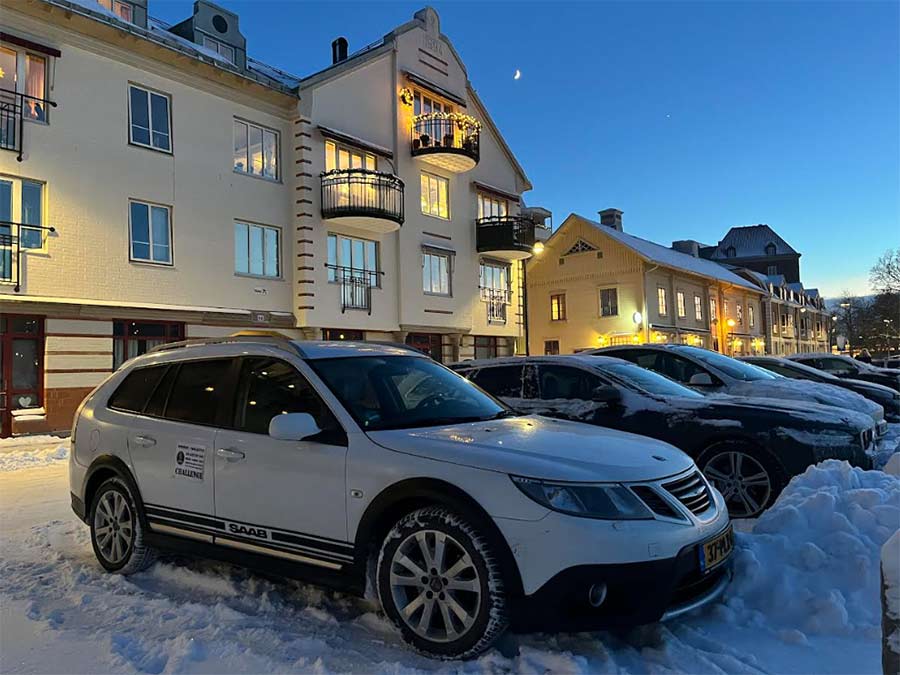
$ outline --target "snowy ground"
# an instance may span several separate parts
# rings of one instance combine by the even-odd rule
[[[617,635],[609,633],[519,636],[507,639],[500,648],[471,663],[437,663],[410,653],[374,607],[361,600],[295,582],[282,582],[219,563],[166,558],[144,573],[126,578],[103,573],[93,557],[86,528],[70,512],[65,458],[67,442],[47,437],[22,442],[0,441],[0,673],[184,672],[188,673],[309,672],[579,672],[880,673],[878,570],[880,548],[900,524],[900,479],[881,472],[863,472],[837,462],[821,464],[794,480],[774,507],[753,524],[745,524],[737,536],[736,577],[724,602],[698,615]],[[891,443],[900,443],[900,425],[894,426]]]

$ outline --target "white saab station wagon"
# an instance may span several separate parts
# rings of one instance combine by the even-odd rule
[[[573,422],[517,414],[447,368],[404,346],[358,342],[307,342],[245,337],[166,345],[130,361],[91,394],[75,416],[69,469],[73,509],[90,527],[94,552],[105,570],[126,574],[146,569],[160,549],[221,559],[362,594],[369,588],[408,643],[432,657],[467,658],[486,650],[505,630],[588,629],[648,623],[678,615],[718,598],[729,580],[732,533],[722,496],[706,482],[688,455],[658,440]]]

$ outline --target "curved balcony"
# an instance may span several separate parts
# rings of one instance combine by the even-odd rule
[[[338,169],[322,173],[321,178],[321,214],[324,219],[378,233],[397,231],[404,221],[404,182],[392,174],[363,169]]]
[[[527,259],[532,255],[535,242],[535,227],[534,222],[526,217],[513,215],[482,218],[476,220],[476,242],[477,252],[507,261]]]
[[[448,171],[459,173],[468,171],[476,166],[480,158],[480,136],[481,124],[473,117],[459,113],[432,112],[419,115],[413,118],[411,154]]]

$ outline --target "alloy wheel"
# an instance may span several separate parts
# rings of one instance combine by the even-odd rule
[[[722,494],[731,515],[737,517],[750,517],[758,515],[768,504],[772,494],[771,480],[768,472],[759,460],[748,454],[738,451],[729,451],[717,455],[709,461],[703,471],[706,476]]]
[[[470,555],[458,541],[446,533],[434,530],[420,530],[408,536],[397,548],[391,560],[389,583],[395,606],[405,624],[417,635],[430,641],[447,642],[459,639],[469,631],[475,622],[482,602],[481,581],[478,571]]]
[[[108,490],[101,497],[97,505],[94,516],[94,535],[96,540],[97,548],[105,560],[112,565],[116,565],[125,560],[131,551],[134,534],[134,527],[131,509],[124,495],[115,490]]]

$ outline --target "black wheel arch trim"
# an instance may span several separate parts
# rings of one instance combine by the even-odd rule
[[[82,493],[84,497],[85,513],[85,523],[90,517],[90,511],[95,491],[102,483],[105,478],[99,479],[98,474],[106,474],[110,473],[124,481],[131,491],[142,527],[148,529],[148,521],[140,491],[133,475],[126,463],[119,457],[107,454],[95,458],[90,465],[85,477],[82,488]]]

